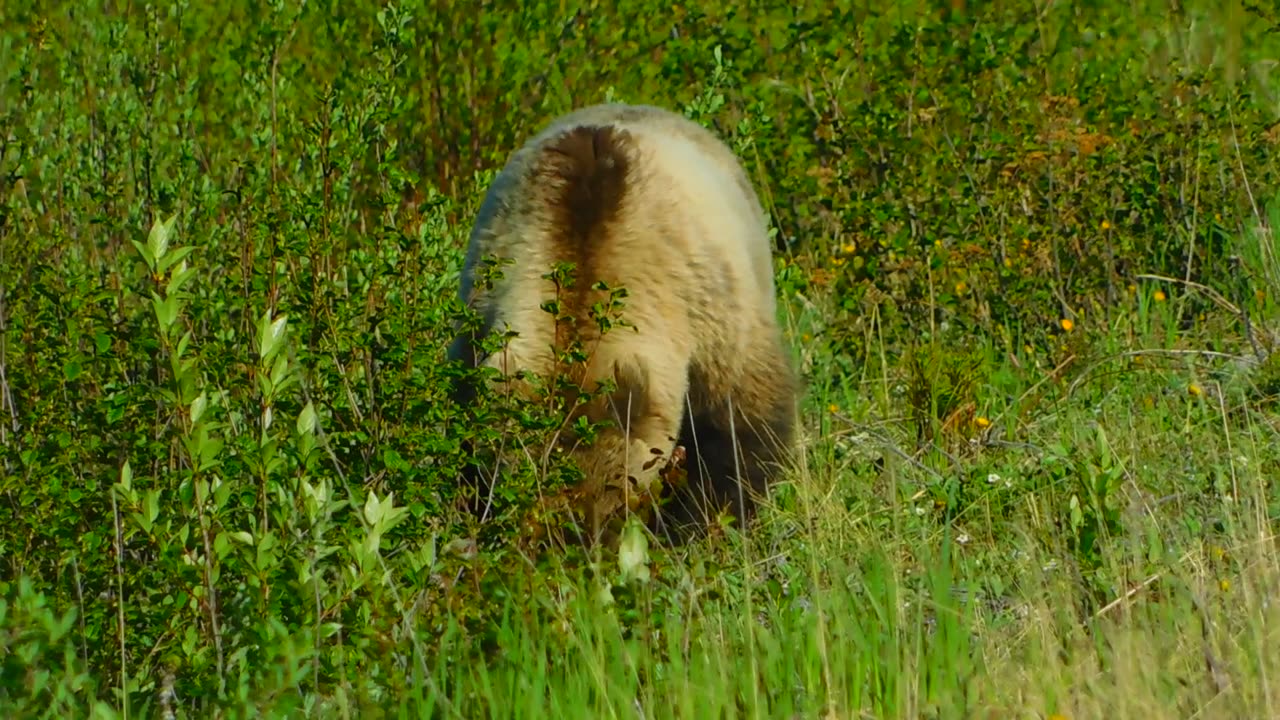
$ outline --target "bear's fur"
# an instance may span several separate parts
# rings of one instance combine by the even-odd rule
[[[488,190],[473,226],[460,285],[460,297],[483,318],[482,332],[515,330],[501,352],[478,358],[475,337],[461,332],[449,350],[451,359],[498,368],[506,378],[521,369],[545,377],[556,366],[554,351],[577,339],[589,358],[568,370],[571,380],[590,390],[608,378],[617,389],[576,409],[593,420],[609,418],[615,424],[590,445],[572,451],[585,477],[589,542],[600,532],[600,523],[624,501],[617,496],[646,489],[678,445],[688,453],[688,482],[656,517],[656,529],[674,531],[679,540],[718,510],[731,509],[741,522],[749,521],[758,497],[785,463],[794,442],[798,385],[777,319],[771,247],[763,211],[749,179],[733,152],[707,129],[679,115],[651,106],[602,104],[563,115],[515,152]],[[598,281],[627,291],[621,318],[630,325],[601,332],[588,313],[609,294],[593,288]],[[559,312],[574,322],[560,323],[541,306],[556,295],[555,283],[544,277],[556,262],[573,262],[576,281],[559,295]],[[477,264],[490,255],[510,261],[490,289],[475,283]],[[456,396],[463,403],[473,395],[464,385]]]

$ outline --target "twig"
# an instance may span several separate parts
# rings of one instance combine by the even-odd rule
[[[1215,691],[1219,694],[1223,693],[1231,684],[1231,679],[1213,653],[1210,634],[1211,620],[1207,611],[1197,593],[1189,592],[1193,607],[1200,616],[1202,633],[1202,655],[1210,681]]]
[[[1145,349],[1141,350],[1125,351],[1095,362],[1086,368],[1072,383],[1068,389],[1068,395],[1072,394],[1094,369],[1108,362],[1127,357],[1133,357],[1147,355],[1158,355],[1181,356],[1191,355],[1228,360],[1244,363],[1252,362],[1249,357],[1216,351],[1197,349]]]
[[[9,410],[11,426],[13,434],[17,434],[20,426],[12,393],[7,377],[7,334],[6,291],[4,286],[0,284],[0,409],[7,406]],[[7,435],[4,425],[0,423],[0,444],[7,444]],[[0,251],[0,265],[3,265],[4,254]]]
[[[1182,279],[1152,274],[1143,273],[1135,276],[1136,279],[1154,280],[1159,281],[1180,284],[1200,291],[1229,312],[1235,315],[1241,314],[1241,310],[1214,289],[1200,283],[1186,279]]]
[[[917,460],[902,450],[890,439],[872,430],[863,428],[862,432],[876,440],[880,445],[914,466],[928,473],[938,480],[946,480],[942,474]],[[841,413],[836,412],[831,414],[848,425],[853,426],[854,421]]]
[[[116,565],[116,602],[121,670],[120,671],[120,688],[122,708],[122,716],[125,720],[129,718],[127,655],[126,648],[123,580],[123,566],[122,533],[116,493],[113,488],[110,493],[112,506],[114,527],[114,545]]]
[[[1133,587],[1101,608],[1093,614],[1092,619],[1097,619],[1119,606],[1126,603],[1132,598],[1144,590],[1153,583],[1163,577],[1164,572],[1159,572],[1150,576],[1137,585]],[[1189,556],[1189,554],[1183,556],[1182,560],[1185,561]]]

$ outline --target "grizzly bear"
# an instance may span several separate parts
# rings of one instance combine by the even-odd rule
[[[592,443],[571,445],[569,453],[583,473],[587,542],[598,541],[605,521],[635,497],[645,497],[676,448],[684,448],[688,483],[672,491],[652,518],[652,527],[679,543],[722,509],[731,511],[743,524],[751,519],[758,498],[785,466],[795,441],[798,383],[776,314],[771,242],[766,219],[753,185],[733,152],[709,130],[682,116],[657,107],[609,103],[583,108],[558,118],[514,153],[489,188],[473,225],[460,283],[460,299],[483,319],[478,335],[460,331],[448,356],[471,366],[490,366],[522,392],[518,371],[545,379],[559,371],[593,395],[572,413],[610,422]],[[620,324],[603,330],[598,313],[622,289]],[[477,338],[491,332],[509,333],[501,351],[478,357]],[[499,260],[500,276],[491,282],[476,282],[477,267],[487,258]],[[572,343],[582,351],[580,362],[566,365],[556,359]],[[564,263],[573,270],[570,287],[552,277],[551,268]],[[464,383],[455,396],[464,404],[474,396]]]

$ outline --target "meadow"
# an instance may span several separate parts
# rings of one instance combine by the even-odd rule
[[[1249,1],[833,0],[827,3],[563,0],[555,3],[295,0],[78,4],[8,0],[0,8],[0,715],[10,718],[1037,718],[1264,718],[1280,713],[1280,415],[1280,154],[1280,13]],[[522,141],[559,113],[606,99],[662,104],[717,130],[742,158],[772,218],[780,313],[805,384],[801,456],[745,534],[732,523],[677,549],[630,527],[617,552],[557,552],[538,540],[536,502],[565,479],[563,468],[514,474],[484,526],[456,508],[463,445],[537,438],[556,422],[544,409],[493,402],[473,411],[449,403],[445,349],[462,311],[454,297],[469,224],[492,174]]]

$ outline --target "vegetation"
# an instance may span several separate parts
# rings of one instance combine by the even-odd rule
[[[1280,583],[1277,395],[1280,391],[1280,184],[1280,15],[1246,1],[1020,2],[630,3],[265,2],[62,3],[9,0],[0,7],[0,701],[4,717],[497,717],[1044,718],[1263,717],[1280,703]],[[498,514],[480,531],[455,502],[462,443],[517,442],[548,430],[555,414],[491,400],[472,414],[449,404],[444,350],[461,311],[453,295],[469,222],[492,172],[515,146],[556,114],[608,97],[680,108],[729,139],[756,180],[776,228],[779,298],[806,384],[804,457],[747,535],[729,528],[687,548],[669,549],[630,526],[617,554],[540,553],[527,514],[566,471],[521,471],[505,485]]]

